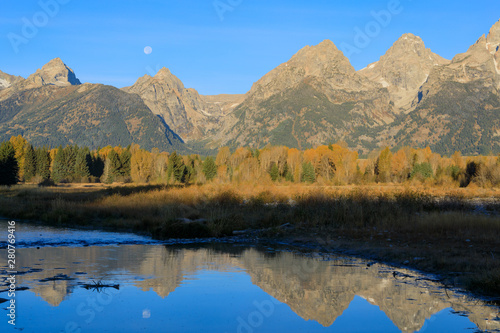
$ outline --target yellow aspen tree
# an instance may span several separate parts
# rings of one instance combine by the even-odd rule
[[[50,172],[52,175],[53,168],[55,157],[58,151],[58,149],[56,148],[52,148],[54,149],[49,150],[50,162]]]
[[[259,166],[259,162],[256,158],[252,157],[248,157],[240,164],[238,177],[240,182],[244,182],[253,181],[260,178]]]
[[[335,155],[334,151],[327,146],[320,146],[316,148],[315,161],[313,165],[315,168],[318,174],[322,176],[324,180],[328,181],[332,179],[335,173],[337,166],[335,162],[335,158],[337,158],[337,163],[341,158]],[[333,145],[336,146],[340,148],[340,146]]]
[[[398,180],[399,181],[403,181],[407,178],[409,171],[408,159],[405,152],[405,149],[400,149],[393,155],[391,167],[391,172]]]
[[[25,155],[26,149],[29,144],[27,140],[23,137],[20,135],[16,136],[12,136],[9,140],[14,148],[15,154],[15,159],[17,160],[18,164],[18,177],[19,181],[24,179],[24,169]]]
[[[423,154],[424,161],[429,163],[432,156],[433,153],[430,147],[428,146],[422,150]]]
[[[264,173],[269,171],[272,165],[273,159],[273,153],[271,149],[273,148],[269,147],[265,147],[260,153],[259,157],[260,163],[260,167],[262,171]]]
[[[434,174],[436,174],[436,173],[441,161],[441,155],[437,153],[432,153],[428,161],[430,164]]]
[[[288,150],[287,155],[287,163],[294,182],[299,182],[301,181],[300,176],[302,172],[302,167],[301,169],[302,161],[302,156],[301,152],[297,149],[293,148]]]
[[[344,173],[345,180],[348,184],[352,181],[356,174],[358,165],[357,166],[358,155],[359,157],[358,152],[354,151],[350,151],[348,150],[345,155],[342,161],[342,165]]]
[[[276,147],[272,147],[271,151],[272,155],[272,160],[278,167],[278,168],[280,175],[284,175],[284,174],[286,167],[288,152],[288,147],[282,146],[278,146]]]
[[[393,156],[388,146],[387,148],[383,149],[378,158],[376,164],[375,172],[377,176],[377,180],[381,182],[387,182],[391,181],[391,176],[392,156]]]
[[[460,151],[455,151],[451,158],[453,162],[453,164],[463,170],[464,168],[465,170],[465,162]]]
[[[228,165],[229,157],[230,159],[231,155],[229,147],[221,147],[218,152],[215,163],[218,166]]]
[[[151,164],[152,160],[150,152],[141,149],[136,145],[131,148],[131,177],[134,182],[143,183],[149,181],[151,174]]]
[[[226,164],[222,164],[217,167],[217,179],[222,183],[229,183],[230,179],[229,178],[228,167]]]
[[[114,148],[112,146],[108,145],[108,146],[101,148],[98,152],[98,153],[103,160],[106,160],[107,158],[107,157],[112,150],[114,150]]]
[[[239,165],[247,158],[251,156],[251,154],[250,150],[244,147],[240,147],[232,154],[229,160],[230,165],[234,171],[235,170],[236,170]]]

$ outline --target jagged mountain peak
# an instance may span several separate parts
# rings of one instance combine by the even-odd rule
[[[198,140],[205,134],[198,128],[203,126],[212,126],[207,123],[207,115],[205,111],[208,107],[195,89],[186,89],[181,80],[177,77],[167,68],[163,66],[154,76],[146,75],[138,79],[134,85],[121,89],[127,92],[138,94],[153,113],[161,117],[183,140],[187,141],[194,138]]]
[[[493,75],[500,74],[500,70],[498,64],[498,58],[500,54],[498,50],[498,46],[494,46],[490,43],[488,43],[487,38],[483,35],[464,53],[456,55],[453,59],[450,69],[452,69],[456,71],[457,80],[462,82],[469,81]],[[465,66],[479,72],[473,75],[464,71]]]
[[[494,46],[498,47],[500,44],[500,20],[499,20],[492,26],[487,37],[487,43],[492,44],[490,45]]]
[[[406,33],[401,36],[392,46],[380,60],[384,60],[384,58],[397,58],[397,61],[406,61],[411,58],[418,58],[422,61],[432,65],[436,65],[445,64],[449,62],[449,61],[434,53],[428,48],[427,49],[424,42],[420,37],[415,35],[411,33]]]
[[[326,39],[316,45],[308,46],[304,47],[302,50],[310,52],[314,52],[324,54],[324,53],[335,52],[340,52],[334,43],[334,42],[328,39]]]
[[[164,67],[160,69],[155,76],[155,77],[158,76],[158,77],[163,76],[169,76],[173,75],[169,69],[165,67]]]
[[[416,43],[424,43],[421,37],[415,35],[411,33],[406,33],[402,35],[394,44],[395,45],[402,43],[409,43],[407,42]]]
[[[49,67],[61,66],[65,67],[66,66],[62,60],[61,58],[57,57],[51,60],[46,64],[41,69]]]
[[[316,81],[320,81],[324,83],[332,89],[340,89],[348,91],[360,91],[374,88],[373,83],[363,77],[358,75],[349,61],[331,40],[325,40],[319,44],[302,48],[286,62],[281,64],[269,72],[256,82],[254,84],[248,94],[249,98],[257,100],[262,100],[296,86],[307,79],[308,82]]]
[[[175,91],[181,94],[185,88],[181,80],[173,74],[171,72],[167,67],[163,67],[153,76],[146,74],[138,79],[134,84],[134,85],[127,87],[121,89],[125,91],[131,93],[136,93],[141,94],[145,90],[151,90],[155,92],[156,95],[160,90],[168,92],[171,91]]]
[[[181,80],[173,74],[171,72],[167,67],[163,67],[153,76],[146,74],[135,82],[133,86],[127,87],[122,90],[129,92],[138,93],[146,89],[152,89],[157,91],[156,87],[162,86],[162,90],[169,91],[176,91],[182,93],[185,88]]]
[[[47,63],[40,69],[39,69],[33,74],[28,77],[25,84],[25,88],[30,88],[48,85],[64,86],[77,85],[81,84],[80,80],[76,76],[73,70],[66,65],[60,58],[54,58]]]
[[[410,33],[406,33],[400,37],[378,61],[359,71],[359,73],[389,89],[394,102],[397,109],[401,108],[407,109],[421,85],[426,81],[434,67],[447,64],[449,61],[434,53],[428,48],[420,37]]]
[[[498,65],[498,61],[500,57],[500,19],[490,29],[488,35],[483,35],[464,53],[456,55],[453,59],[451,63],[459,63],[480,68],[483,70],[490,71],[493,63],[497,73],[500,74],[500,70]]]
[[[178,91],[181,91],[185,89],[185,87],[181,80],[178,77],[171,73],[171,72],[168,68],[164,67],[162,67],[153,78],[155,81],[159,81],[163,84],[168,86],[172,89],[174,89]]]
[[[289,61],[284,64],[286,67],[290,66],[303,68],[306,76],[310,75],[317,76],[325,76],[331,67],[335,68],[338,71],[346,73],[354,73],[355,71],[349,61],[331,40],[327,39],[316,45],[307,46],[298,51]]]
[[[338,49],[332,41],[328,39],[326,39],[321,42],[315,45],[307,45],[301,48],[293,57],[298,56],[305,53],[320,52],[324,52],[327,50],[338,51]]]

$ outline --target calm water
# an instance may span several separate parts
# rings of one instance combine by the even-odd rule
[[[17,276],[17,286],[30,288],[16,293],[17,315],[16,329],[7,323],[7,303],[0,304],[0,332],[138,332],[408,332],[469,332],[500,329],[499,309],[486,305],[482,302],[451,291],[411,271],[396,269],[383,265],[346,257],[298,254],[289,251],[227,244],[203,245],[163,245],[132,235],[74,231],[28,226],[22,228],[18,222],[18,238],[25,238],[23,248],[17,250],[17,269],[24,273]],[[3,248],[0,252],[0,270],[5,278],[7,251]],[[5,223],[0,223],[0,241],[6,240]],[[52,246],[37,248],[41,237]],[[57,242],[67,245],[69,240],[78,246],[57,246]],[[8,298],[6,292],[0,292],[0,298]],[[81,237],[88,241],[81,246]]]

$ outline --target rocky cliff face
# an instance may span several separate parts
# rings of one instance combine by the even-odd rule
[[[175,132],[186,141],[195,140],[203,140],[208,133],[219,127],[222,115],[228,112],[232,108],[222,103],[217,103],[217,101],[210,103],[204,97],[200,96],[196,90],[185,88],[182,82],[166,68],[163,68],[153,77],[146,75],[138,80],[133,86],[122,89],[129,93],[138,94],[153,113],[161,117],[172,129]],[[221,109],[225,105],[227,109]]]
[[[248,95],[247,100],[252,101],[257,101],[264,100],[274,95],[295,87],[301,83],[306,79],[311,80],[317,80],[321,81],[330,88],[334,90],[339,89],[351,92],[374,89],[377,86],[363,77],[358,75],[346,57],[337,48],[332,41],[326,40],[315,46],[307,46],[302,49],[287,62],[278,66],[263,77],[253,85]]]
[[[449,81],[461,83],[469,83],[481,80],[487,85],[493,85],[495,88],[499,88],[500,78],[500,68],[497,60],[500,56],[499,46],[500,44],[500,21],[498,21],[491,29],[487,37],[483,36],[464,53],[456,55],[449,64],[441,66],[435,67],[430,74],[429,79],[422,87],[419,92],[417,103],[423,99],[428,95],[439,90],[440,85]]]
[[[133,86],[122,89],[129,93],[134,93],[139,95],[154,114],[161,116],[170,127],[184,139],[193,138],[201,139],[203,132],[194,124],[207,116],[202,113],[203,108],[201,99],[196,92],[185,88],[182,82],[167,69],[163,68],[153,77],[146,75],[138,80]]]
[[[224,117],[231,113],[234,109],[242,103],[246,96],[245,94],[222,94],[218,95],[200,95],[204,102],[210,114],[216,116],[220,116]]]
[[[378,82],[388,89],[396,108],[400,113],[408,110],[419,89],[426,81],[435,66],[444,65],[450,62],[436,54],[426,47],[421,38],[412,34],[405,34],[399,38],[389,50],[376,62],[359,71],[359,73],[365,76],[374,82]]]
[[[237,146],[247,145],[262,147],[269,143],[299,148],[304,148],[348,138],[360,128],[371,128],[392,122],[394,117],[388,91],[380,85],[357,73],[346,58],[331,41],[327,40],[315,46],[303,48],[287,62],[278,66],[255,83],[241,104],[237,106],[225,122],[226,127],[212,139],[216,142]]]
[[[498,65],[500,32],[500,20],[491,29],[487,37],[483,36],[464,53],[454,57],[450,63],[434,67],[425,83],[420,87],[412,102],[412,108],[407,117],[401,119],[391,127],[398,132],[395,136],[395,144],[402,145],[422,146],[429,145],[432,149],[445,154],[451,154],[458,149],[465,154],[486,154],[500,151],[500,144],[498,139],[500,133],[500,70]]]
[[[22,80],[25,80],[22,78],[23,77],[10,75],[1,71],[0,72],[0,90],[8,88],[13,85]]]

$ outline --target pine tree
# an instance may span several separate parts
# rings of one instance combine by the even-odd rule
[[[47,181],[50,177],[50,155],[46,147],[42,147],[44,148],[37,148],[35,152],[36,156],[36,175],[40,176],[42,179],[42,181]]]
[[[187,156],[187,163],[185,163],[185,173],[184,182],[187,183],[194,182],[197,174],[196,169],[196,165],[197,155]]]
[[[289,172],[290,166],[289,168],[288,162],[285,162],[284,165],[283,172],[281,173],[280,174],[281,177],[286,179],[288,173],[289,174],[290,174],[290,170]]]
[[[121,172],[122,176],[130,177],[131,175],[131,159],[132,155],[129,148],[128,148],[122,152],[119,157],[119,159],[121,163]]]
[[[75,161],[75,167],[74,172],[75,180],[78,181],[87,181],[90,176],[90,170],[89,165],[91,161],[89,149],[87,147],[79,149],[78,150]]]
[[[63,162],[64,168],[63,166],[64,172],[64,179],[69,182],[70,182],[76,179],[75,171],[76,159],[79,148],[75,145],[76,146],[68,146],[64,148],[64,164]]]
[[[25,149],[24,170],[24,181],[28,182],[32,180],[33,176],[34,178],[36,174],[36,158],[35,151],[32,145],[28,144]]]
[[[279,169],[277,165],[278,164],[273,163],[270,169],[269,173],[271,177],[272,181],[277,181],[279,177],[280,173],[279,174]]]
[[[15,155],[15,151],[14,147],[10,141],[0,143],[0,185],[6,185],[8,186],[16,184],[18,180],[18,173],[19,171],[18,162]]]
[[[101,182],[108,184],[114,183],[113,182],[113,178],[111,174],[111,162],[109,158],[107,158],[104,164],[103,172],[101,178]]]
[[[91,158],[91,166],[90,170],[91,176],[98,178],[99,178],[103,175],[105,162],[101,157],[99,154],[95,153],[94,154]]]
[[[62,147],[63,146],[59,146],[57,150],[57,152],[54,159],[52,171],[52,176],[51,178],[57,183],[61,182],[65,180],[65,164],[64,166],[65,160],[65,152]]]
[[[314,183],[315,181],[315,171],[313,165],[309,162],[307,162],[302,165],[302,177],[301,177],[304,182]]]
[[[204,173],[207,180],[210,181],[216,177],[217,175],[217,167],[213,158],[211,157],[207,157],[203,163],[203,173]]]
[[[169,158],[168,165],[168,172],[173,174],[174,180],[178,182],[185,182],[185,177],[187,172],[186,167],[183,160],[181,156],[179,155],[174,151],[170,156]]]
[[[113,150],[108,154],[108,158],[110,162],[110,169],[109,171],[113,181],[116,181],[121,175],[122,177],[122,164],[120,160],[120,158],[118,154],[115,150]]]
[[[76,154],[78,150],[78,146],[68,146],[63,149],[60,145],[55,155],[52,170],[52,179],[56,182],[72,182],[75,178],[75,174]]]

